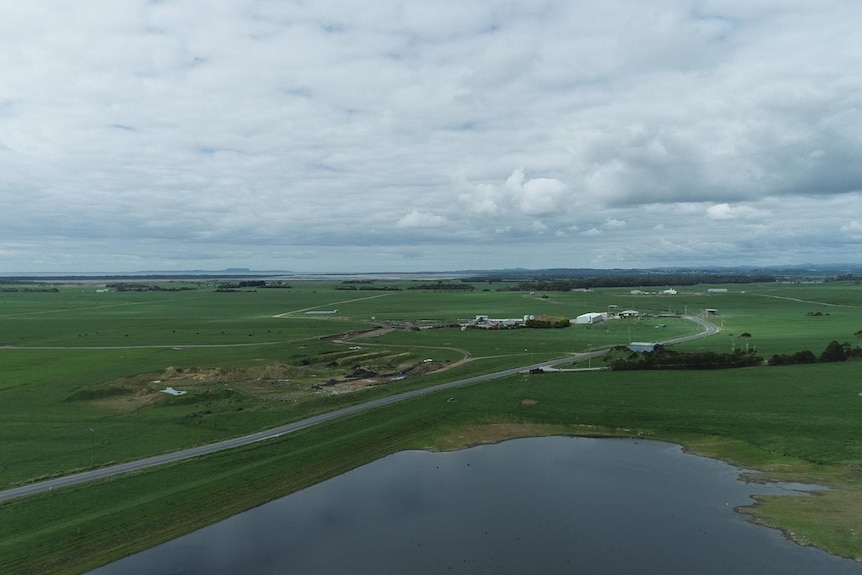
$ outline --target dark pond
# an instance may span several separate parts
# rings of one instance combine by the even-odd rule
[[[647,441],[555,437],[518,440],[451,453],[402,452],[92,572],[99,575],[172,574],[386,574],[496,573],[587,574],[862,574],[862,565],[787,541],[779,531],[752,524],[733,507],[751,503],[750,494],[788,492],[780,487],[746,484],[737,480],[738,470],[720,462],[685,454],[675,445]]]

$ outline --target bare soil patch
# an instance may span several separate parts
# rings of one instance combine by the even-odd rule
[[[382,336],[397,330],[394,328],[380,328],[378,329],[352,334],[347,338],[343,338],[347,340],[352,340],[366,338],[373,338]]]
[[[160,391],[168,387],[194,394],[229,388],[252,398],[265,401],[301,401],[317,395],[331,395],[349,393],[375,386],[393,384],[405,379],[411,379],[448,368],[450,364],[440,361],[417,361],[406,352],[390,353],[375,358],[365,352],[343,358],[335,358],[331,362],[301,366],[278,363],[231,369],[216,367],[182,367],[170,366],[159,372],[142,374],[114,381],[107,388],[71,399],[87,401],[93,405],[114,411],[129,413],[168,397]],[[384,365],[385,374],[374,371]],[[364,368],[357,365],[369,365],[372,369]]]
[[[99,399],[93,400],[92,404],[106,409],[128,413],[132,412],[159,399],[157,392],[147,389],[134,389],[129,386],[122,386],[118,385],[117,387],[128,387],[130,392],[119,395],[116,395]]]

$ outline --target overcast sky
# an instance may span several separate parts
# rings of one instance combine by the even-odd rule
[[[857,0],[605,0],[598,2],[567,0],[86,0],[0,0],[0,272],[65,272],[248,268],[324,272],[451,270],[514,267],[632,267],[839,262],[859,263],[862,232],[862,4]]]

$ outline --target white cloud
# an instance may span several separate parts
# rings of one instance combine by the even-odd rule
[[[540,220],[534,220],[528,225],[528,229],[533,232],[541,234],[545,233],[548,228],[546,224],[545,224]]]
[[[522,188],[519,200],[519,207],[522,213],[529,215],[546,214],[564,210],[565,193],[566,189],[565,185],[558,180],[551,178],[535,178],[527,181]]]
[[[854,220],[845,225],[841,226],[840,231],[845,235],[854,240],[858,240],[862,239],[862,226],[859,222]]]
[[[555,233],[555,237],[567,237],[570,233],[577,232],[579,229],[577,225],[570,225],[565,227],[557,229]]]
[[[754,219],[763,218],[769,215],[762,210],[758,210],[749,206],[732,206],[726,203],[712,205],[706,209],[707,217],[714,220]]]
[[[413,210],[413,211],[399,219],[396,225],[400,228],[434,228],[439,227],[445,224],[446,218],[434,214]]]
[[[386,266],[469,267],[518,256],[550,266],[603,262],[662,265],[685,261],[773,263],[816,255],[854,262],[862,209],[862,78],[856,73],[862,39],[856,32],[862,5],[851,0],[826,0],[817,3],[611,0],[604,3],[514,0],[501,4],[443,1],[432,4],[371,0],[355,11],[333,0],[299,3],[227,0],[211,5],[195,0],[73,3],[43,0],[7,4],[0,22],[0,271],[242,266],[325,271],[379,265],[373,250],[386,248]],[[665,249],[651,240],[656,231],[689,251]],[[480,258],[459,243],[484,246]]]
[[[567,202],[567,186],[557,179],[541,177],[527,179],[523,169],[515,169],[501,186],[491,183],[484,183],[466,186],[466,190],[459,195],[459,203],[466,207],[469,214],[480,216],[506,216],[510,217],[525,216],[529,218],[557,213],[564,214],[568,209]]]
[[[525,178],[524,170],[519,168],[513,171],[511,175],[506,179],[505,186],[508,191],[513,194],[517,194],[521,192],[523,188],[523,185]]]
[[[543,177],[527,179],[522,169],[515,169],[505,182],[505,189],[508,193],[513,206],[519,213],[529,216],[548,214],[565,210],[566,187],[562,182],[554,178],[547,178]]]
[[[726,203],[710,206],[707,210],[708,217],[715,220],[726,220],[735,219],[736,217],[732,208]]]
[[[505,212],[505,207],[502,203],[504,199],[496,187],[490,184],[479,184],[472,187],[469,191],[462,193],[459,197],[460,202],[465,206],[469,213],[481,216],[494,216]]]

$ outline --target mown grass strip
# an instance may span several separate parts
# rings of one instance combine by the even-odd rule
[[[362,421],[346,420],[265,444],[82,487],[6,504],[0,508],[0,572],[19,573],[79,573],[175,537],[341,473],[410,445],[433,421],[417,425],[408,421],[412,416],[409,412],[394,416],[382,410],[371,417],[363,416]]]

